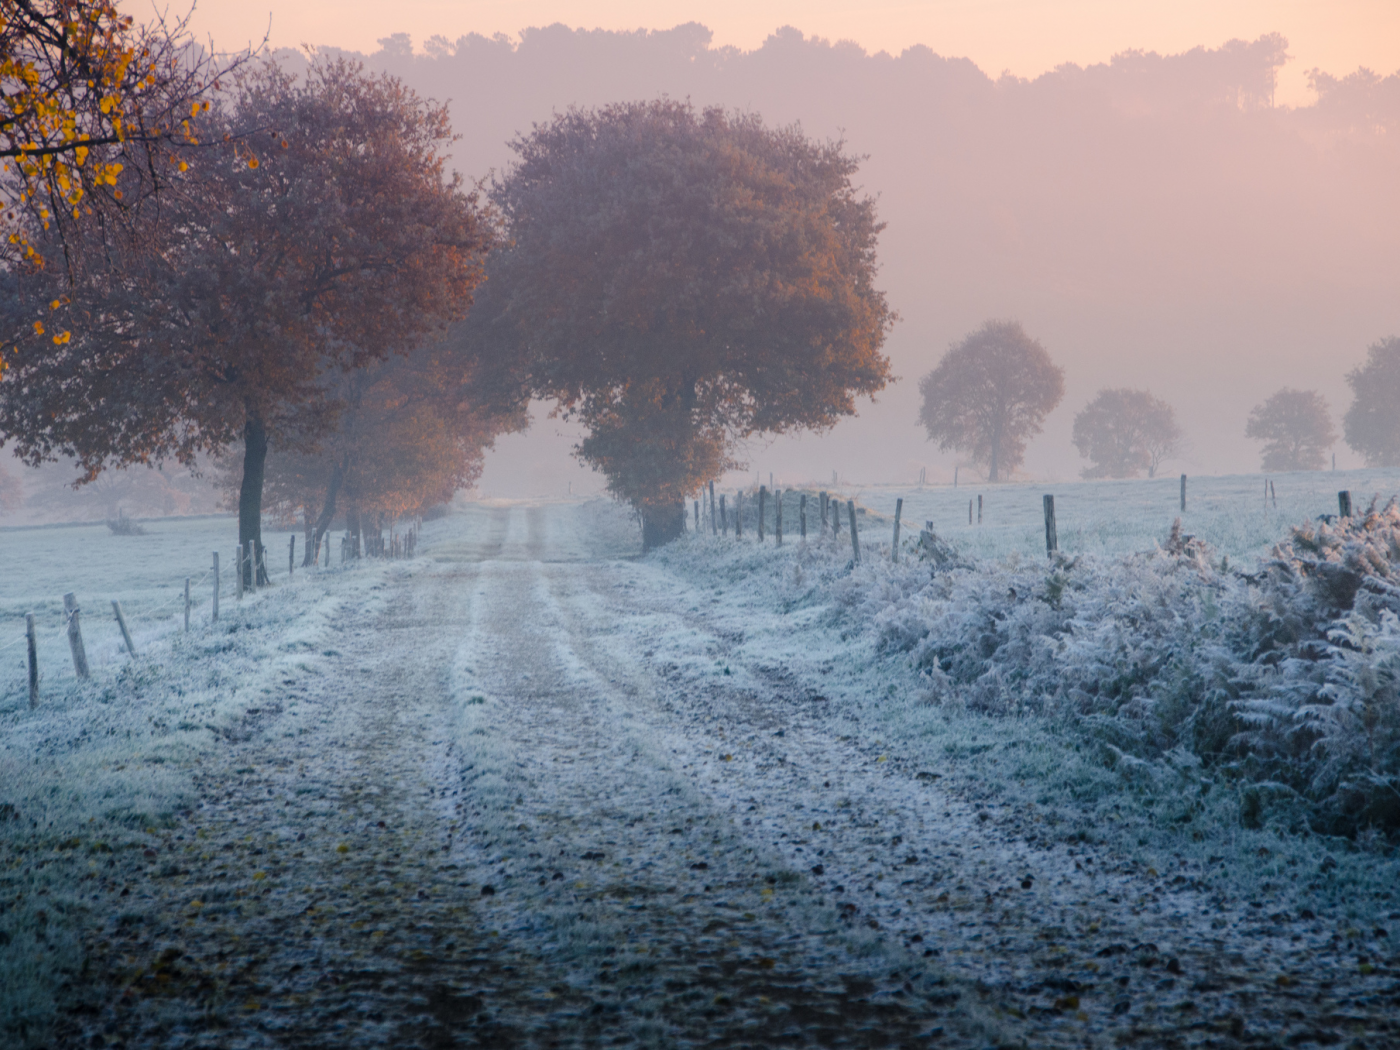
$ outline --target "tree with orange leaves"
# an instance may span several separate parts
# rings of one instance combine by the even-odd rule
[[[86,275],[78,286],[44,291],[37,280],[11,281],[10,332],[63,295],[74,315],[72,340],[41,354],[16,353],[0,390],[0,432],[14,439],[22,458],[33,463],[62,454],[78,459],[90,479],[109,466],[174,459],[191,465],[200,452],[217,452],[243,442],[238,541],[261,545],[262,492],[268,444],[296,448],[331,430],[340,407],[328,378],[414,348],[466,312],[495,234],[474,194],[445,169],[445,150],[452,137],[445,106],[421,100],[391,76],[371,77],[346,62],[319,62],[296,81],[269,63],[238,78],[236,101],[226,109],[217,103],[205,119],[215,145],[189,158],[186,185],[161,208],[157,250],[132,251],[119,265]]]
[[[756,117],[662,100],[562,114],[513,143],[518,162],[491,194],[509,228],[510,244],[492,257],[480,305],[468,322],[486,361],[497,361],[506,397],[523,382],[537,396],[553,398],[589,428],[578,454],[606,474],[611,491],[640,510],[645,548],[674,539],[684,527],[684,499],[732,464],[735,443],[757,434],[828,428],[855,411],[855,397],[878,392],[891,378],[882,345],[895,316],[875,282],[878,223],[873,203],[851,184],[858,162],[837,143],[813,143],[796,127],[769,129]]]
[[[219,79],[241,68],[250,56],[245,52],[217,60],[196,45],[183,18],[170,22],[161,17],[140,27],[109,0],[0,0],[0,212],[5,219],[0,251],[6,264],[44,262],[32,231],[66,227],[94,216],[109,233],[131,226],[142,201],[159,191],[186,162],[184,152],[199,144],[197,119],[210,108],[210,97]],[[71,238],[47,238],[66,254],[74,247]],[[67,254],[69,269],[80,261]]]
[[[392,521],[450,500],[456,491],[470,485],[480,475],[484,454],[498,434],[523,428],[526,419],[521,406],[484,404],[475,397],[473,362],[460,342],[443,340],[336,377],[336,388],[330,395],[341,408],[334,429],[321,437],[314,447],[280,450],[269,454],[266,478],[269,505],[290,519],[302,514],[307,530],[304,564],[310,564],[340,507],[345,509],[348,528],[357,540],[363,516]],[[231,492],[239,484],[236,470],[225,475],[222,486]]]

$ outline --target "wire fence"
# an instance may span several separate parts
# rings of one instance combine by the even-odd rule
[[[155,586],[158,590],[173,584],[177,593],[129,615],[118,598],[109,599],[119,641],[108,630],[99,644],[106,653],[125,654],[128,660],[137,657],[142,647],[133,637],[132,626],[149,637],[149,626],[175,620],[173,630],[184,633],[211,627],[219,621],[220,601],[232,598],[236,603],[271,586],[274,573],[265,544],[254,555],[252,542],[233,549],[233,558],[220,567],[220,552],[213,551],[210,564],[198,575],[167,577],[169,584]],[[65,642],[70,652],[73,681],[93,678],[83,628],[94,634],[93,628],[107,620],[86,610],[74,590],[63,595],[63,606],[55,622],[38,623],[48,617],[41,602],[35,611],[24,612],[21,635],[0,644],[0,656],[29,644],[27,657],[19,666],[28,672],[30,706],[40,701],[40,682],[65,677],[70,660],[59,655]],[[377,542],[367,533],[362,546],[352,543],[348,535],[341,540],[340,569],[356,564],[362,557],[386,558],[411,556],[416,550],[421,524],[416,522],[408,533]],[[295,533],[289,542],[286,580],[295,578],[300,568],[302,577],[330,572],[332,538],[328,533],[315,548],[316,557],[297,564]],[[13,681],[3,691],[12,695]],[[255,559],[258,571],[251,571]]]

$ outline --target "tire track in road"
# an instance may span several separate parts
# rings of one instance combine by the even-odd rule
[[[915,954],[883,942],[816,895],[807,875],[749,831],[749,822],[694,787],[685,769],[688,744],[656,721],[657,709],[637,703],[631,669],[600,662],[560,605],[580,596],[580,570],[525,561],[484,564],[470,598],[471,624],[458,658],[463,719],[458,738],[463,766],[462,820],[469,830],[452,857],[489,891],[493,927],[556,972],[555,993],[582,995],[592,1001],[576,1020],[575,1040],[595,1031],[620,1041],[653,1046],[896,1045],[981,1027],[958,1002],[961,994]]]

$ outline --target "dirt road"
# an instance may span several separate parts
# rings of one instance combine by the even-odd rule
[[[90,938],[90,992],[65,1023],[63,1045],[306,1047],[1180,1046],[1400,1040],[1385,999],[1342,995],[1338,975],[1355,962],[1316,954],[1325,935],[1291,928],[1224,927],[1189,877],[1136,873],[1088,844],[1070,849],[943,789],[940,776],[888,743],[861,738],[830,688],[834,670],[818,644],[785,661],[755,650],[718,594],[625,555],[636,540],[606,507],[567,504],[484,508],[416,561],[388,569],[380,602],[339,614],[332,647],[259,707],[196,773],[201,801],[160,850],[126,863],[127,910]],[[794,613],[791,631],[832,630]],[[1307,972],[1287,960],[1308,948]]]

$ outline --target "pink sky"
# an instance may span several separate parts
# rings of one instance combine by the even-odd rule
[[[524,28],[561,22],[575,28],[658,29],[696,20],[714,31],[715,42],[752,50],[776,27],[792,25],[807,34],[856,41],[868,50],[898,52],[919,42],[946,56],[967,56],[992,76],[1004,70],[1030,78],[1063,62],[1090,64],[1132,48],[1168,53],[1279,31],[1289,40],[1292,60],[1283,72],[1277,99],[1280,104],[1308,104],[1306,72],[1315,66],[1340,76],[1364,65],[1383,75],[1400,70],[1400,2],[1393,0],[1179,0],[1147,3],[1122,0],[815,0],[618,0],[606,3],[571,0],[398,0],[390,5],[378,0],[200,0],[192,24],[221,47],[236,47],[263,36],[270,23],[273,47],[324,44],[368,52],[380,37],[407,31],[418,45],[435,33],[453,40],[467,33],[514,35]],[[128,0],[124,6],[138,16],[142,13]]]

